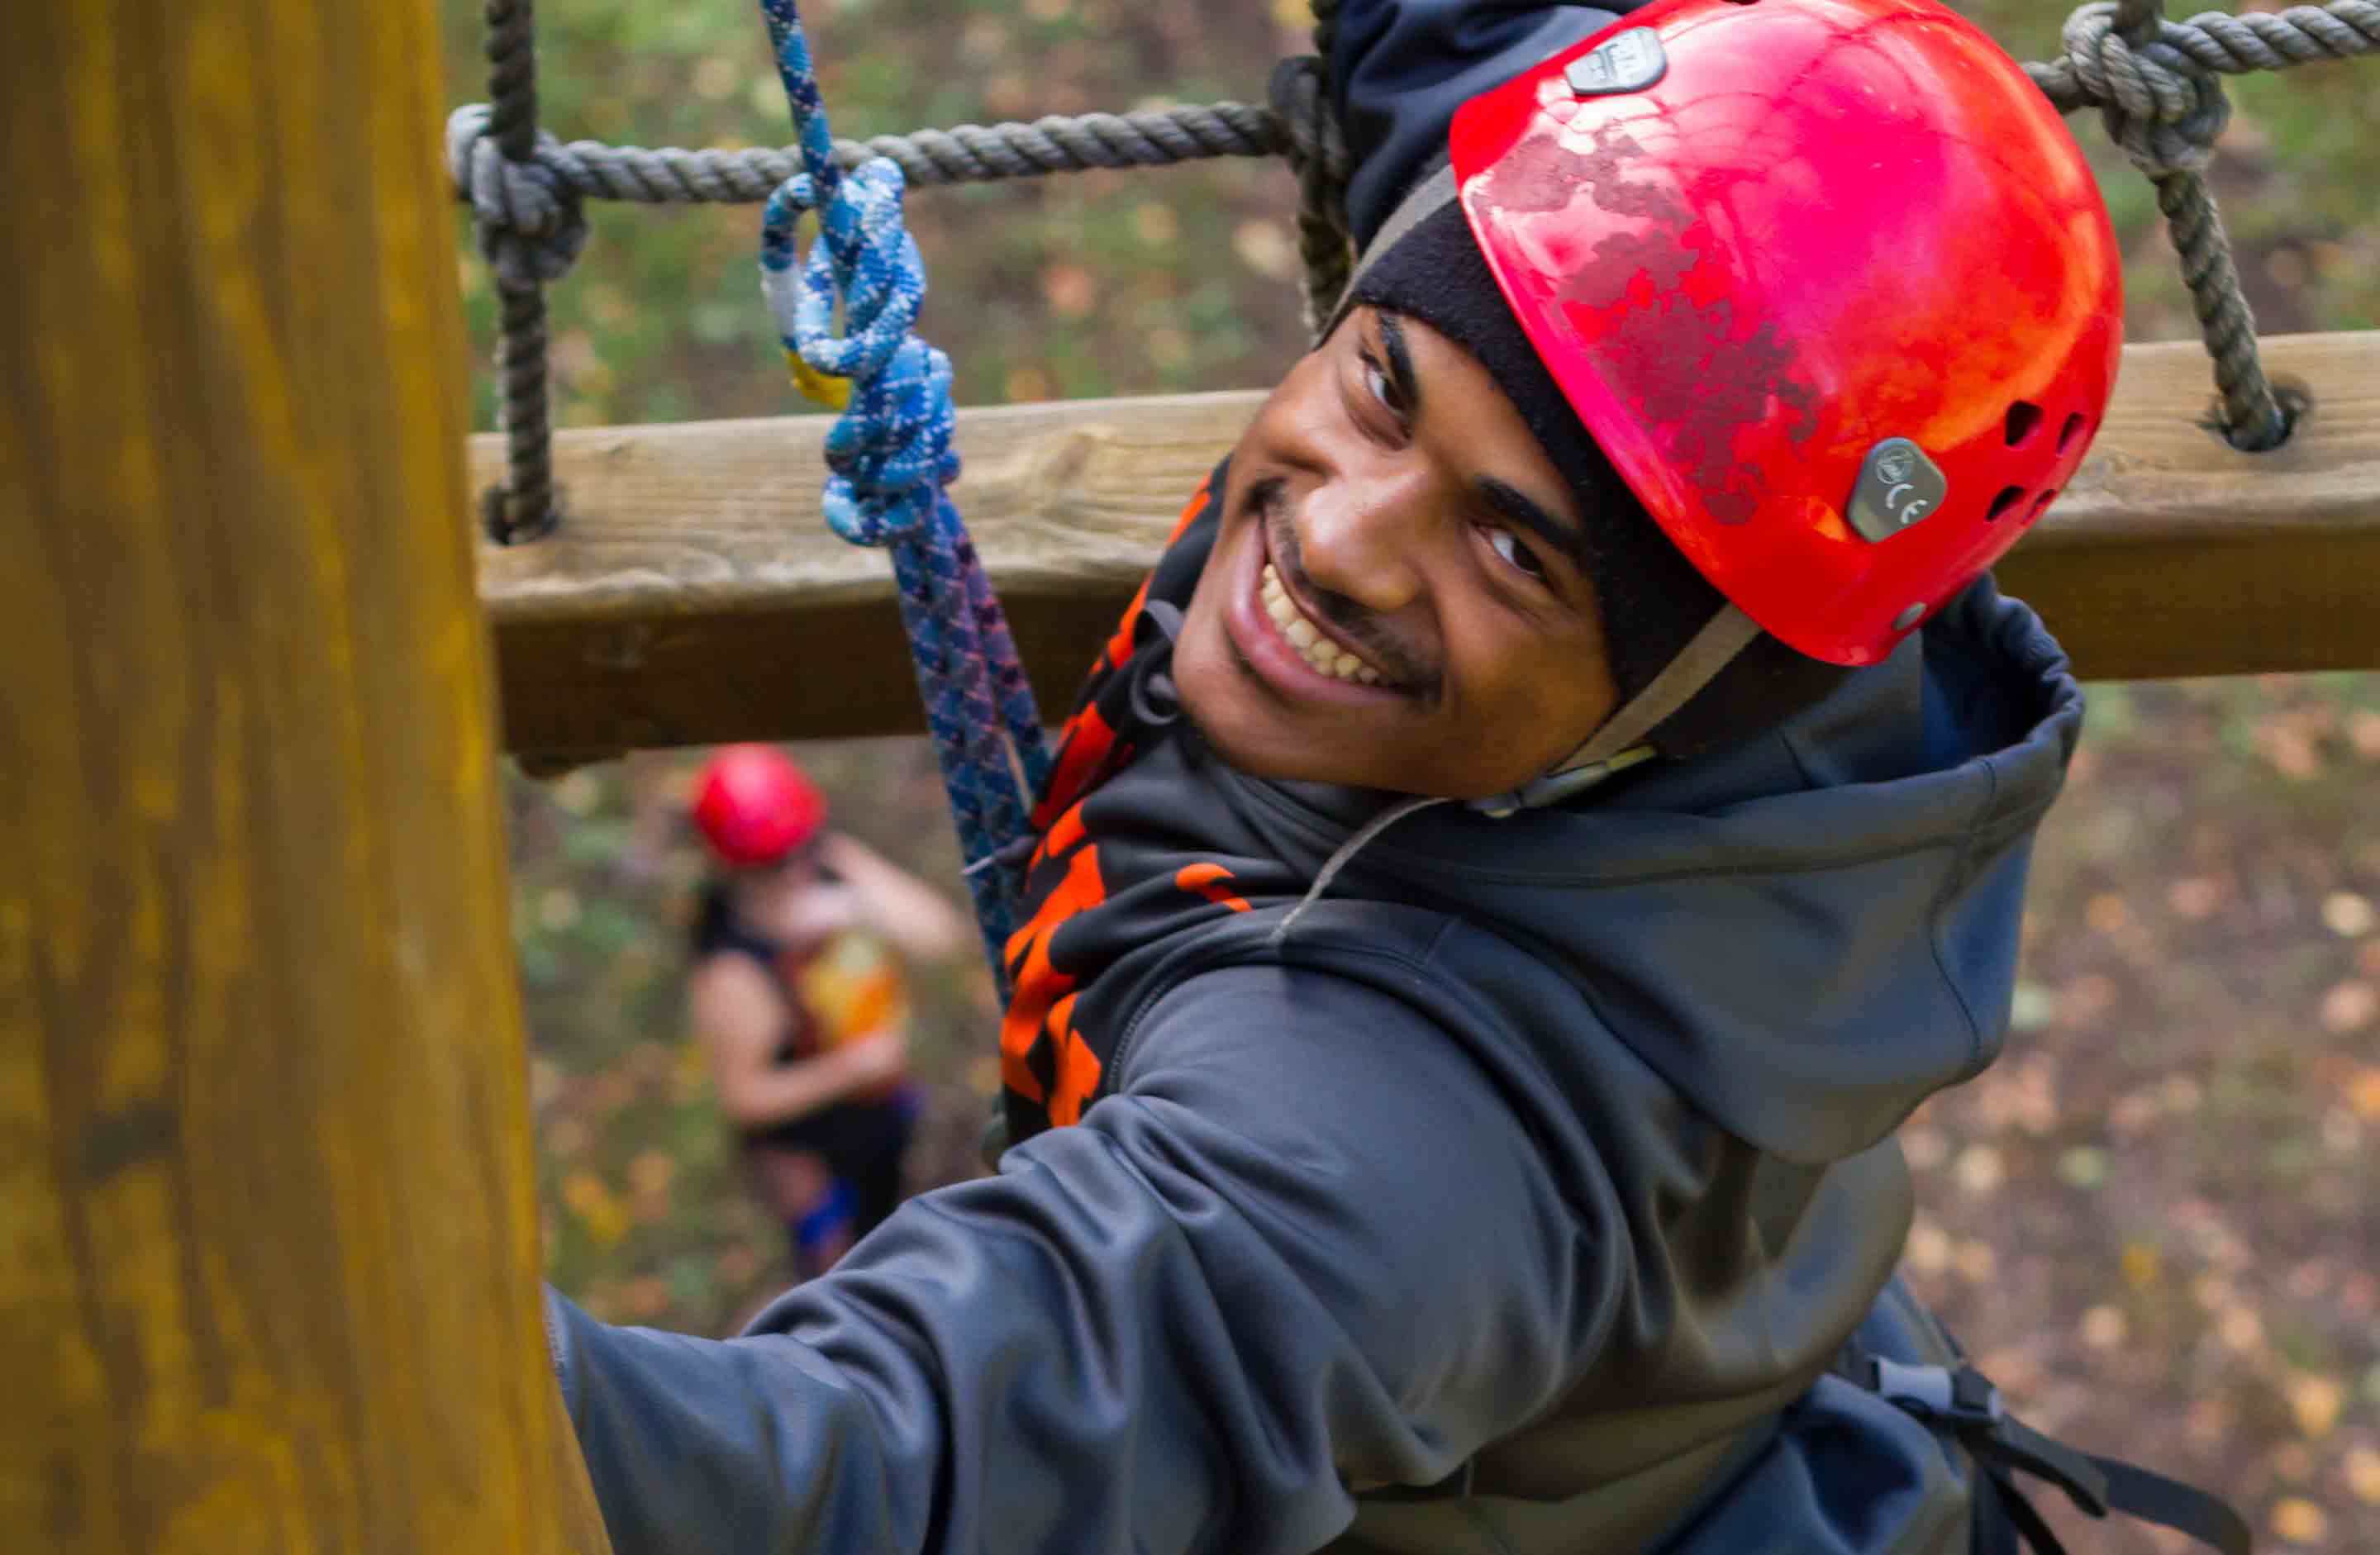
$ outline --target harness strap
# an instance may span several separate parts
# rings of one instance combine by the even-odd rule
[[[2003,1493],[2003,1503],[2022,1538],[2040,1555],[2067,1555],[2062,1544],[2010,1479],[2010,1471],[2022,1472],[2057,1486],[2081,1511],[2096,1519],[2115,1512],[2181,1533],[2226,1555],[2252,1555],[2252,1535],[2244,1519],[2229,1504],[2203,1490],[2124,1461],[2084,1452],[2035,1431],[2008,1414],[1998,1389],[1974,1367],[1910,1365],[1869,1355],[1849,1344],[1836,1368],[1839,1374],[1920,1419],[1949,1429]]]

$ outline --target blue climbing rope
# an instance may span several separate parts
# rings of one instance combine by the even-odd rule
[[[1027,796],[1040,787],[1049,761],[1038,712],[1002,611],[946,487],[958,474],[949,358],[911,333],[926,285],[921,257],[901,217],[905,178],[895,163],[876,157],[847,172],[839,166],[802,24],[793,0],[761,0],[806,169],[780,185],[764,207],[760,258],[762,284],[797,386],[827,404],[848,397],[826,442],[825,518],[837,534],[853,543],[888,548],[928,725],[935,742],[979,927],[1002,999],[1008,990],[1002,950],[1015,917],[1022,879],[1011,846],[1029,835]],[[798,252],[796,228],[807,213],[816,213],[820,231],[806,258]]]

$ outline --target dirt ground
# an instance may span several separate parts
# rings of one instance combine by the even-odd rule
[[[2103,688],[2071,787],[2042,833],[2017,1010],[2020,1029],[1992,1071],[1929,1105],[1902,1131],[1924,1205],[1906,1250],[1910,1275],[2034,1425],[2226,1490],[2274,1543],[2341,1551],[2380,1549],[2380,1209],[2372,1188],[2380,1149],[2380,945],[2373,905],[2380,891],[2380,719],[2372,681],[2274,682]],[[2081,1548],[2119,1550],[2161,1547],[2131,1529],[2095,1534]]]

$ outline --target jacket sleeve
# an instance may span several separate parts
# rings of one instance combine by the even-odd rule
[[[1402,193],[1443,154],[1453,113],[1469,97],[1499,84],[1524,67],[1601,29],[1645,0],[1615,0],[1604,6],[1549,5],[1543,0],[1342,0],[1328,66],[1341,121],[1354,165],[1348,194],[1349,217],[1361,247],[1386,220]]]
[[[549,1297],[557,1366],[618,1555],[735,1550],[1294,1552],[1322,1546],[1352,1519],[1347,1479],[1432,1483],[1557,1399],[1612,1315],[1610,1246],[1582,1222],[1486,1071],[1445,1032],[1386,992],[1317,972],[1251,966],[1202,975],[1166,996],[1140,1027],[1120,1093],[1006,1154],[999,1174],[911,1199],[826,1276],[781,1296],[742,1337],[722,1342],[600,1324],[558,1296]]]

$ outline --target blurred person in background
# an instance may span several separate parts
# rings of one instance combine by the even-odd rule
[[[890,1214],[902,1197],[902,1166],[921,1099],[907,1076],[907,1013],[899,959],[945,957],[965,942],[968,926],[941,895],[850,836],[828,831],[826,796],[794,760],[768,745],[738,745],[717,752],[698,776],[692,816],[720,871],[704,884],[694,927],[688,1014],[707,1054],[722,1110],[737,1135],[755,1193],[787,1230],[797,1281],[826,1271],[850,1245]]]

